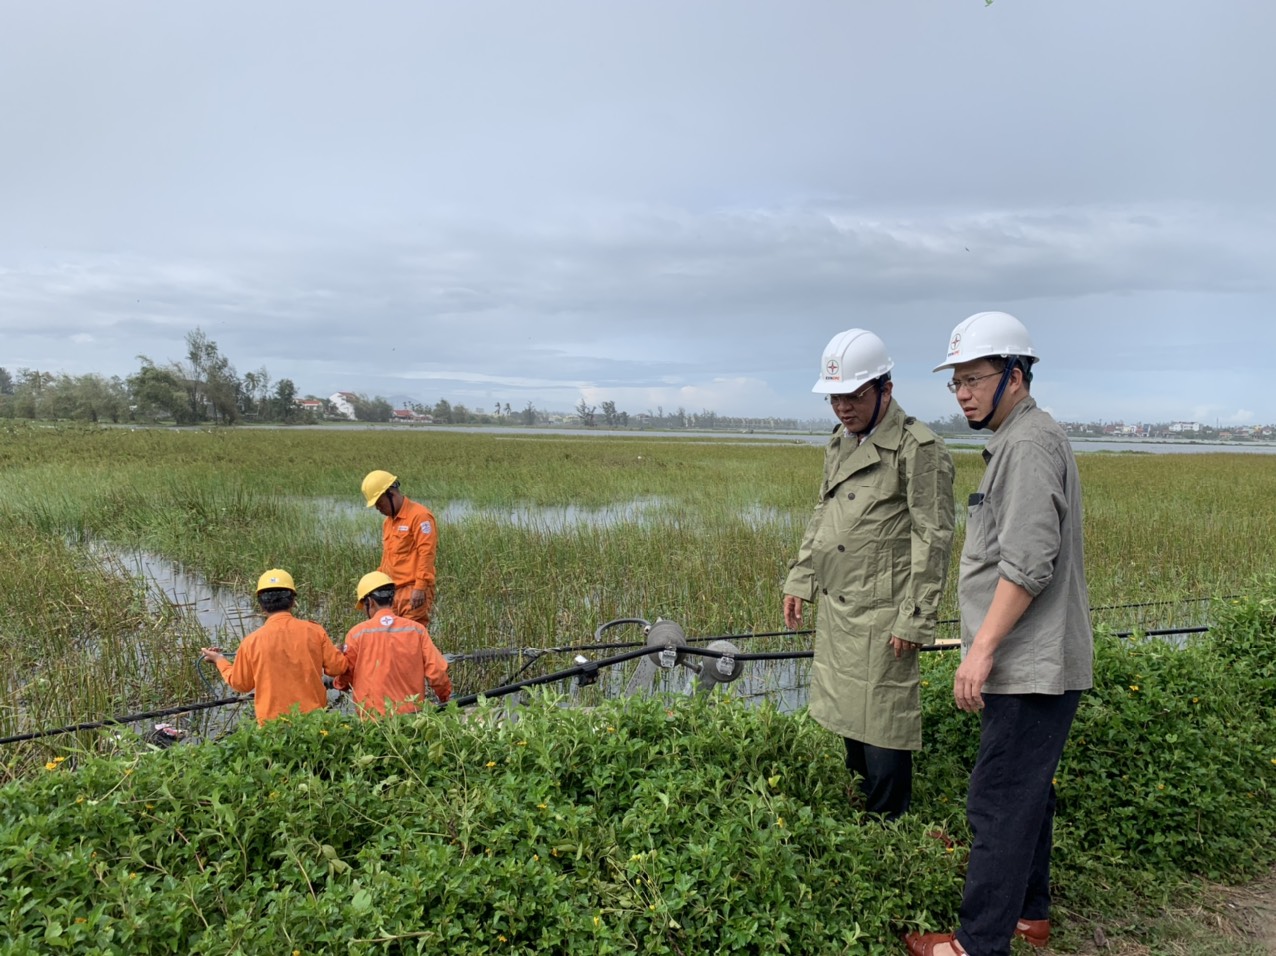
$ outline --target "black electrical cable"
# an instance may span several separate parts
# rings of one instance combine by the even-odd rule
[[[643,644],[621,654],[522,681],[510,682],[483,692],[453,699],[448,703],[463,707],[476,703],[480,697],[497,698],[528,688],[597,672],[600,668],[612,666],[662,650]],[[33,740],[61,734],[94,729],[246,702],[253,698],[246,696],[236,696],[153,711],[115,717],[57,728],[0,738],[0,745]],[[671,644],[665,648],[692,655],[718,658],[729,656],[741,662],[814,658],[813,650],[765,652],[753,654],[738,654],[688,646],[676,647]],[[1123,631],[1115,633],[1113,637],[1126,638],[1137,636],[1155,637],[1204,633],[1210,630],[1207,625],[1189,627]],[[697,641],[808,634],[813,632],[806,630],[690,638],[686,640]],[[539,650],[518,673],[542,656],[574,650],[600,649],[599,644]],[[919,652],[931,652],[955,649],[961,645],[955,643],[920,645]],[[207,681],[197,660],[197,670],[207,686]],[[1148,602],[1145,606],[1177,602]],[[639,623],[638,619],[625,619],[624,623]],[[458,655],[451,660],[470,659]],[[521,649],[526,654],[537,649]],[[440,709],[450,705],[439,705]]]
[[[597,671],[600,667],[613,666],[652,653],[652,649],[644,644],[643,648],[607,658],[518,682],[507,684],[478,693],[452,699],[448,704],[439,705],[439,710],[454,704],[459,707],[469,706],[475,703],[482,697],[492,698],[504,696],[531,687],[546,684]]]
[[[58,728],[27,733],[0,738],[0,745],[38,739],[43,737],[130,723],[138,721],[209,709],[216,707],[246,702],[252,698],[238,696],[184,705],[165,709],[107,718]]]

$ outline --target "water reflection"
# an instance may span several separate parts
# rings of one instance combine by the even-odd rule
[[[466,520],[483,520],[519,528],[550,533],[562,533],[580,528],[605,529],[625,525],[643,525],[653,522],[658,516],[670,514],[668,500],[658,496],[644,496],[624,502],[596,507],[573,505],[551,506],[524,505],[508,506],[485,506],[466,500],[454,500],[436,504],[425,502],[443,526],[460,523]],[[328,522],[358,522],[363,540],[379,545],[381,519],[372,520],[363,504],[344,498],[319,497],[296,500]],[[737,518],[749,525],[772,523],[792,524],[806,521],[806,513],[797,520],[786,511],[756,503],[740,508]]]
[[[184,569],[172,561],[146,551],[118,548],[107,542],[95,540],[88,543],[87,550],[104,567],[116,574],[131,577],[144,585],[148,609],[157,614],[169,609],[191,615],[209,635],[231,634],[237,641],[260,624],[260,613],[247,597],[212,585],[199,575]]]

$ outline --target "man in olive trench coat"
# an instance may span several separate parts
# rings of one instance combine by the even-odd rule
[[[932,642],[952,544],[954,520],[952,459],[945,445],[927,426],[911,417],[892,399],[891,360],[878,336],[854,328],[835,336],[822,356],[821,377],[813,390],[827,395],[839,422],[827,445],[819,499],[783,588],[785,624],[794,630],[802,624],[802,603],[818,601],[814,661],[811,672],[809,713],[819,724],[845,739],[848,770],[858,776],[866,810],[893,820],[907,811],[911,802],[912,752],[922,746],[918,646]]]

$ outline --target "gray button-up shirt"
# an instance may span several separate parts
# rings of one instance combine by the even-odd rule
[[[1093,641],[1083,555],[1081,491],[1074,455],[1064,430],[1028,396],[1014,408],[988,442],[983,453],[987,467],[978,491],[969,501],[965,541],[960,564],[959,591],[963,654],[968,650],[990,606],[999,580],[1004,578],[1028,591],[1034,598],[1025,613],[995,651],[993,668],[982,691],[995,694],[1058,694],[1092,687]]]

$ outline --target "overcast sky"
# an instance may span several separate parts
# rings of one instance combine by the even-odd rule
[[[559,409],[611,399],[631,414],[656,408],[812,418],[828,412],[811,390],[824,344],[840,329],[863,326],[882,335],[896,362],[896,397],[910,413],[936,419],[957,409],[932,366],[943,360],[951,328],[972,311],[1006,309],[1025,321],[1042,355],[1033,393],[1061,419],[1276,424],[1276,242],[1275,3],[1269,0],[782,0],[499,0],[43,2],[0,0],[0,367],[131,375],[142,353],[160,362],[182,357],[186,332],[201,326],[242,373],[262,367],[311,394],[337,392]]]

